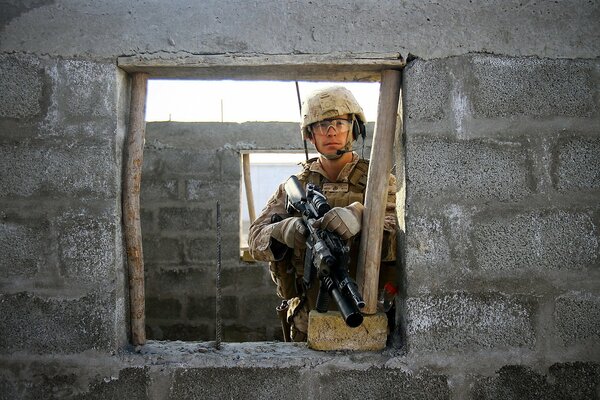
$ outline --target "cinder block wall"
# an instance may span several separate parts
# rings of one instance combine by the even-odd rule
[[[600,349],[600,155],[599,61],[595,60],[559,60],[472,55],[440,60],[412,62],[404,71],[407,199],[406,204],[406,293],[407,351],[411,354],[490,356],[494,354],[502,360],[518,351],[521,361],[534,367],[543,359],[551,363],[578,360],[597,372]],[[476,391],[488,393],[483,382],[475,382]],[[518,369],[508,373],[538,375]]]
[[[332,0],[316,6],[307,2],[243,2],[146,4],[116,0],[104,1],[3,2],[0,8],[0,399],[76,398],[348,398],[451,399],[597,399],[600,380],[598,254],[599,238],[598,193],[600,8],[597,2],[567,0],[559,2],[455,1],[446,6],[428,2],[383,0],[376,6]],[[374,52],[375,59],[382,54],[418,55],[404,71],[405,152],[407,185],[404,300],[401,310],[405,342],[404,352],[388,351],[378,354],[317,353],[298,346],[264,342],[223,345],[219,350],[211,343],[152,342],[135,350],[127,344],[127,298],[121,222],[122,153],[127,109],[128,78],[117,66],[117,56],[129,55],[165,65],[208,54],[263,60],[274,54],[288,58],[367,55]],[[188,230],[176,238],[176,246],[195,240]],[[197,203],[208,220],[213,206]],[[177,193],[187,193],[178,181]],[[160,209],[151,221],[160,222]]]
[[[86,350],[115,351],[127,343],[127,304],[125,300],[125,273],[123,261],[120,194],[121,186],[121,151],[124,132],[124,112],[127,107],[126,76],[109,63],[53,58],[43,58],[20,54],[2,54],[0,60],[0,208],[0,353],[11,353],[21,351],[52,354],[77,352]]]

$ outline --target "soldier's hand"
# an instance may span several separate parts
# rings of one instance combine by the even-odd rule
[[[301,217],[290,217],[276,223],[272,231],[271,236],[278,241],[284,244],[290,248],[303,249],[306,247],[306,237],[308,233],[303,221]]]
[[[360,202],[355,202],[345,207],[334,207],[324,215],[321,219],[317,220],[313,226],[316,228],[320,228],[338,234],[344,241],[356,235],[361,230],[362,216],[364,207]]]

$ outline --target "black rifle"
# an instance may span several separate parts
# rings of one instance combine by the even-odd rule
[[[324,195],[320,192],[318,187],[309,183],[305,191],[296,176],[291,176],[284,185],[287,196],[287,213],[299,212],[309,233],[306,241],[307,245],[304,264],[304,275],[303,279],[306,289],[310,288],[315,272],[320,281],[320,286],[315,309],[320,313],[328,312],[329,294],[334,299],[346,324],[351,327],[357,327],[363,322],[363,316],[360,311],[365,305],[356,283],[349,275],[348,271],[349,253],[349,248],[337,234],[313,227],[314,221],[322,217],[330,208]]]

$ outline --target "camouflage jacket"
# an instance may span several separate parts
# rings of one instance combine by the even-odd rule
[[[282,275],[292,275],[296,278],[303,276],[303,267],[304,251],[297,251],[286,247],[271,237],[271,233],[274,227],[271,221],[272,216],[276,214],[284,218],[294,216],[286,212],[286,195],[283,182],[279,186],[255,221],[251,224],[249,232],[249,247],[252,255],[256,260],[272,262],[270,268],[273,279],[278,286],[278,294],[283,298],[288,299],[296,295],[298,290],[293,282],[282,282]],[[358,154],[353,153],[353,160],[344,167],[335,182],[329,181],[319,161],[315,158],[303,163],[303,170],[296,175],[304,186],[308,182],[313,183],[320,187],[332,207],[348,205],[355,201],[363,203],[367,177],[368,161],[360,160]],[[396,229],[397,225],[396,208],[396,179],[390,173],[384,227],[384,236],[382,246],[382,263],[395,260],[396,254]],[[351,242],[351,254],[357,255],[360,233]],[[356,266],[356,257],[351,257],[350,273],[354,278]]]

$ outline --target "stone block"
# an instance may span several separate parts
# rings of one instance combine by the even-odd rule
[[[594,61],[578,60],[558,60],[534,58],[513,58],[479,55],[473,57],[472,64],[473,73],[476,84],[472,94],[473,111],[476,118],[500,118],[508,116],[524,115],[536,118],[551,117],[576,117],[587,118],[598,114],[595,98],[597,91],[597,82],[593,80]]]
[[[535,307],[531,299],[519,296],[510,296],[499,293],[489,293],[473,294],[461,292],[436,295],[426,295],[408,298],[406,302],[407,314],[407,334],[409,350],[414,353],[445,351],[460,354],[469,351],[504,348],[522,348],[533,349],[536,340],[534,331],[535,317],[534,313]]]
[[[557,190],[568,193],[574,191],[596,191],[600,190],[600,137],[591,138],[574,137],[560,139],[557,148],[557,159],[554,169],[556,172],[555,181]]]
[[[10,55],[5,54],[0,56],[0,118],[12,118],[19,119],[37,117],[42,113],[42,104],[44,101],[44,73],[43,68],[38,60],[30,56]]]
[[[0,337],[0,352],[7,353],[22,351],[33,353],[75,353],[93,349],[101,351],[113,351],[116,347],[116,340],[114,328],[115,313],[125,311],[117,309],[114,293],[108,291],[101,293],[93,293],[77,298],[44,298],[26,292],[0,295],[0,329],[3,333]]]
[[[231,399],[275,399],[298,400],[306,398],[302,385],[301,370],[297,367],[268,368],[250,367],[210,367],[208,368],[183,368],[175,371],[168,398],[172,400],[187,398],[210,399],[224,398]]]
[[[559,271],[584,271],[593,269],[598,265],[599,249],[598,227],[594,221],[593,212],[557,210],[540,210],[527,213],[493,213],[482,215],[474,220],[473,238],[476,263],[486,274],[493,273],[503,274],[512,273],[534,272],[542,274],[550,270]]]
[[[573,291],[560,296],[555,300],[554,319],[555,328],[558,336],[564,345],[572,345],[590,343],[600,343],[600,296],[594,293]]]
[[[407,203],[409,204],[423,198],[430,202],[440,202],[481,203],[482,201],[513,202],[523,199],[532,193],[529,182],[529,163],[527,157],[527,148],[519,142],[503,142],[492,140],[451,141],[439,138],[413,137],[407,139],[406,148]]]
[[[211,227],[210,219],[211,211],[203,208],[171,207],[159,208],[158,215],[158,228],[163,232],[203,232]]]
[[[309,314],[308,335],[307,343],[309,348],[316,350],[329,351],[342,350],[365,351],[376,351],[384,349],[386,344],[388,329],[387,318],[385,314],[379,313],[372,315],[365,315],[361,325],[354,328],[348,327],[338,311],[329,311],[325,313],[320,313],[313,309]]]

